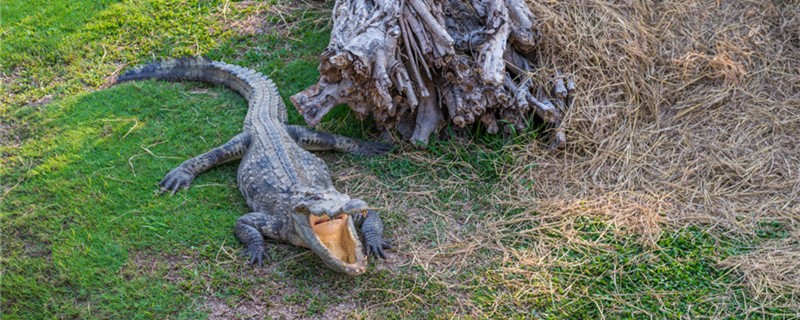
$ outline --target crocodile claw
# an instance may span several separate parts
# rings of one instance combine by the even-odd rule
[[[367,141],[361,143],[360,147],[355,153],[361,156],[367,156],[378,155],[386,153],[392,150],[394,146],[390,143],[378,142],[365,142]]]
[[[180,189],[184,189],[189,187],[193,180],[195,176],[192,172],[182,166],[178,166],[172,170],[158,184],[160,188],[160,193],[164,193],[169,191],[172,195]]]
[[[257,249],[251,249],[249,248],[244,250],[243,254],[244,256],[248,256],[250,257],[249,261],[249,265],[254,265],[257,263],[259,267],[263,267],[263,261],[266,257],[267,259],[267,254],[265,250],[263,248]]]
[[[387,242],[381,239],[376,241],[368,241],[365,245],[365,250],[368,255],[372,256],[377,258],[386,259],[386,255],[384,251],[386,249],[392,249],[391,245]]]

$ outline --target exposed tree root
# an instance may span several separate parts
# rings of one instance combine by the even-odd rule
[[[561,147],[565,141],[564,131],[558,130],[564,109],[573,98],[574,82],[557,74],[548,89],[537,86],[531,81],[531,74],[536,71],[538,57],[536,53],[538,34],[531,11],[523,0],[494,1],[490,0],[338,0],[333,11],[334,24],[329,45],[322,55],[319,68],[321,76],[317,84],[293,96],[292,101],[311,126],[318,124],[322,117],[337,104],[346,104],[364,119],[371,115],[380,129],[388,131],[396,130],[403,138],[419,144],[427,144],[430,136],[449,122],[457,128],[462,128],[481,122],[490,133],[526,130],[533,114],[554,129],[552,146]]]

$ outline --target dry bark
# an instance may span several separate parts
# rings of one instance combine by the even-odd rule
[[[337,0],[333,12],[334,23],[329,46],[321,55],[319,80],[317,84],[293,96],[292,101],[311,126],[315,126],[330,109],[339,104],[346,104],[362,118],[372,116],[379,129],[399,132],[403,138],[419,144],[427,144],[430,136],[449,123],[459,129],[480,122],[491,133],[523,130],[529,125],[532,114],[553,128],[558,129],[564,108],[572,98],[575,83],[557,73],[549,90],[536,86],[530,78],[537,69],[536,45],[539,34],[535,26],[535,20],[524,0]],[[562,146],[566,140],[563,131],[553,129],[556,148]]]

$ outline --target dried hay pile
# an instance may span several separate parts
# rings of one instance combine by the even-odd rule
[[[553,155],[537,144],[518,148],[517,163],[507,176],[508,205],[532,213],[567,215],[571,211],[596,212],[653,240],[659,235],[659,220],[672,225],[700,224],[735,236],[751,234],[761,222],[778,222],[795,235],[790,239],[739,258],[725,260],[725,265],[738,266],[758,294],[776,293],[800,296],[800,189],[800,6],[797,2],[741,1],[680,1],[612,3],[596,0],[554,3],[529,2],[542,27],[542,56],[554,57],[549,66],[573,72],[580,98],[565,116],[563,127],[568,135],[566,151]],[[519,186],[519,180],[536,180],[536,189]],[[531,169],[531,162],[541,167]]]

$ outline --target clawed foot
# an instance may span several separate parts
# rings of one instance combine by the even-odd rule
[[[391,249],[391,245],[383,239],[383,224],[377,211],[371,210],[367,210],[367,216],[362,221],[360,218],[357,222],[361,225],[361,229],[364,245],[364,250],[367,255],[383,259],[386,259],[384,249]]]
[[[367,255],[378,258],[386,259],[386,255],[384,251],[392,248],[390,244],[386,241],[382,239],[375,239],[371,241],[366,239],[365,243],[365,250]]]
[[[267,252],[262,248],[247,248],[242,253],[245,257],[249,257],[249,265],[254,265],[257,263],[259,267],[263,267],[263,260],[267,258]]]
[[[184,189],[189,187],[193,180],[195,176],[191,171],[183,166],[178,166],[169,172],[162,181],[158,184],[160,188],[160,193],[169,192],[174,195],[179,189]]]
[[[361,156],[370,156],[383,154],[388,152],[393,149],[393,145],[388,143],[371,141],[367,142],[366,141],[361,143],[359,150],[355,153]]]

